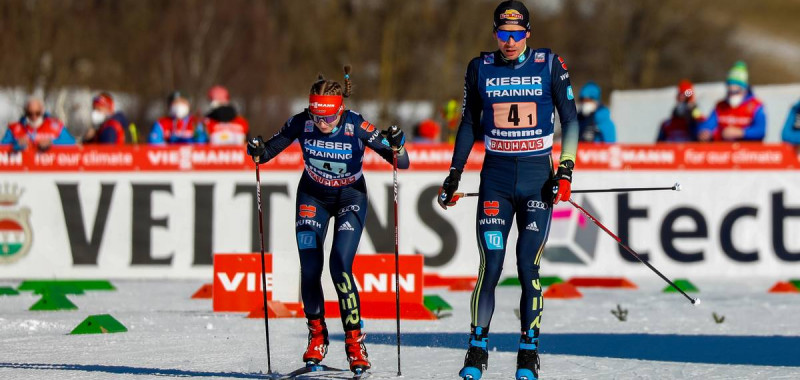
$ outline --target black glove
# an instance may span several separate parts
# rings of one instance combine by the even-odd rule
[[[254,162],[259,163],[262,156],[264,156],[266,149],[262,136],[258,136],[252,138],[247,141],[247,152],[252,158]]]
[[[455,204],[451,202],[455,193],[458,189],[462,171],[455,168],[451,168],[448,177],[444,181],[437,198],[437,201],[442,208],[446,210],[448,205],[449,207]]]
[[[386,129],[383,133],[387,141],[392,148],[396,150],[403,147],[405,142],[404,132],[397,126],[393,125]]]

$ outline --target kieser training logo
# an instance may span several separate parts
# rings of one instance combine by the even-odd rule
[[[567,204],[553,207],[553,212],[548,241],[543,254],[544,259],[551,263],[563,263],[583,265],[588,265],[594,260],[596,243],[598,238],[598,229],[583,213]],[[580,204],[590,213],[597,216],[597,211],[587,198],[583,198]]]
[[[13,185],[5,184],[0,191],[0,264],[11,263],[18,261],[28,253],[32,244],[32,232],[30,226],[30,209],[26,207],[15,208],[24,191],[15,184]]]
[[[512,9],[508,9],[503,13],[499,16],[501,20],[509,19],[510,20],[521,20],[523,17],[521,13],[520,13],[516,10]]]

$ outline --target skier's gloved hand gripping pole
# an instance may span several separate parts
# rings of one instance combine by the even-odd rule
[[[403,131],[393,125],[383,132],[392,150],[393,178],[394,200],[394,239],[395,269],[396,318],[396,331],[397,353],[397,376],[402,376],[401,370],[400,349],[400,312],[399,279],[399,235],[398,212],[398,182],[397,178],[398,160],[398,154],[403,148],[405,140]]]
[[[265,271],[266,273],[265,262],[264,234],[263,231],[263,216],[259,165],[264,158],[266,148],[263,140],[261,136],[257,136],[247,141],[247,152],[252,158],[255,163],[256,170],[257,190],[257,203],[259,218],[259,229],[261,256],[261,275],[265,331],[268,370],[267,373],[271,375],[271,359],[270,352],[269,329],[267,302]]]

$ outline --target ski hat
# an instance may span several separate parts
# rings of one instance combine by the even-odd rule
[[[598,84],[592,81],[588,81],[582,88],[579,94],[579,98],[584,99],[593,99],[599,103],[601,98],[601,90]]]
[[[694,91],[692,82],[687,79],[684,79],[679,82],[678,89],[678,96],[684,95],[688,101],[694,101]]]
[[[729,71],[726,83],[740,86],[744,88],[749,88],[748,73],[748,69],[746,63],[743,61],[737,61]]]
[[[530,19],[529,12],[525,5],[522,2],[513,0],[507,0],[498,5],[494,12],[494,20],[493,27],[495,31],[502,25],[517,25],[525,27],[525,30],[530,31]]]
[[[188,98],[187,98],[179,91],[174,91],[168,95],[167,100],[167,104],[168,106],[172,104],[175,100],[180,99],[186,100],[188,103]]]
[[[103,92],[93,97],[92,104],[93,108],[103,108],[113,112],[114,109],[114,101],[111,95],[107,92]]]
[[[211,87],[208,91],[207,96],[209,101],[213,101],[222,102],[226,103],[230,101],[230,98],[228,90],[225,87],[218,85]]]

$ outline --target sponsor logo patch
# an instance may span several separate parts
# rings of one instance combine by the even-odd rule
[[[312,249],[317,247],[315,233],[311,231],[302,231],[297,233],[297,240],[299,249]]]
[[[524,16],[516,10],[514,9],[508,9],[503,13],[498,16],[502,20],[521,20]]]
[[[541,63],[545,62],[545,53],[543,52],[537,52],[534,57],[534,62],[537,63]]]
[[[312,218],[316,216],[316,206],[310,205],[302,204],[299,206],[299,210],[298,214],[300,217],[307,218]]]
[[[526,227],[526,230],[530,230],[535,232],[539,232],[539,229],[537,224],[535,221],[531,223]]]
[[[487,248],[494,250],[499,249],[504,249],[503,237],[501,232],[497,231],[485,231],[484,234],[484,238]]]
[[[484,209],[484,213],[488,216],[497,216],[499,213],[499,201],[484,201],[483,204]]]
[[[304,132],[313,132],[314,126],[314,125],[313,121],[309,120],[305,122],[304,128]]]
[[[356,212],[360,211],[360,206],[356,205],[349,205],[342,208],[338,211],[338,215],[342,215],[348,212],[353,211],[351,212]]]
[[[483,63],[486,64],[494,64],[495,60],[494,59],[494,54],[485,54],[483,58]]]
[[[350,222],[349,221],[346,221],[340,225],[337,230],[338,231],[354,231],[354,229]]]
[[[375,126],[372,124],[366,121],[365,121],[361,123],[360,127],[365,131],[368,133],[372,133],[375,129]]]
[[[564,70],[568,70],[567,66],[564,59],[563,58],[559,56],[558,59],[561,64],[561,66]]]
[[[546,203],[541,201],[533,200],[529,200],[527,203],[527,207],[529,212],[535,211],[536,209],[547,210],[550,206]]]
[[[344,132],[346,136],[353,136],[354,134],[354,125],[350,123],[346,123],[345,126]]]
[[[574,100],[574,92],[572,87],[571,85],[567,87],[567,96],[568,100]]]

